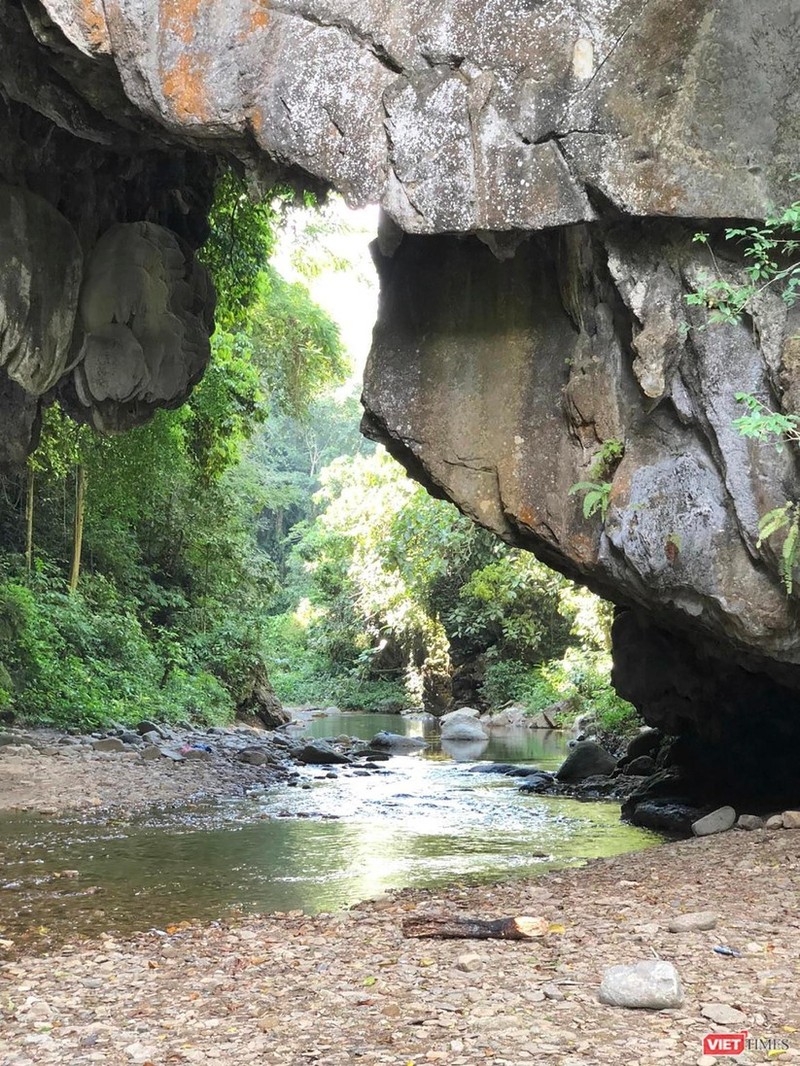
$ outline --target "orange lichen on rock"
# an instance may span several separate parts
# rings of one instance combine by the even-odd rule
[[[80,8],[80,19],[87,44],[95,51],[106,53],[110,52],[110,43],[102,0],[82,0]]]
[[[190,120],[203,121],[207,119],[208,111],[208,98],[204,70],[209,58],[203,53],[196,55],[182,54],[171,70],[164,75],[162,82],[162,88],[165,100],[170,106],[176,118],[182,121]]]
[[[162,30],[175,35],[182,43],[191,44],[196,35],[198,22],[203,11],[204,6],[202,0],[160,0],[159,8],[160,24]]]
[[[265,29],[269,23],[270,16],[266,0],[253,0],[253,4],[251,9],[248,28],[248,32],[257,32]]]

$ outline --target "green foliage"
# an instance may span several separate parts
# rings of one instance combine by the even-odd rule
[[[484,655],[487,665],[483,696],[494,706],[513,698],[538,709],[565,698],[547,671],[565,655],[569,645],[584,647],[597,659],[595,700],[607,698],[598,681],[604,670],[608,686],[608,612],[597,599],[540,564],[533,555],[509,547],[458,513],[451,505],[433,499],[407,479],[399,466],[381,450],[371,456],[338,459],[321,473],[320,514],[297,529],[298,538],[289,563],[298,610],[281,618],[293,618],[293,630],[283,629],[279,643],[287,661],[271,660],[277,690],[315,703],[313,678],[325,673],[325,692],[337,691],[340,679],[373,685],[378,679],[405,684],[408,700],[420,701],[425,673],[447,671],[453,662]]]
[[[230,718],[266,656],[262,620],[274,604],[278,573],[260,524],[273,504],[273,482],[260,459],[258,438],[270,410],[306,416],[320,393],[341,380],[347,368],[336,328],[299,285],[290,285],[266,265],[279,206],[253,206],[230,174],[220,184],[213,222],[215,235],[204,252],[222,290],[222,321],[229,327],[214,337],[212,364],[188,402],[176,411],[160,411],[147,425],[120,436],[104,437],[72,422],[55,403],[46,411],[40,448],[30,461],[34,476],[34,569],[28,574],[19,562],[25,541],[24,484],[10,480],[0,501],[0,522],[7,550],[0,552],[0,704],[9,701],[29,720],[85,728],[146,715],[214,721]],[[71,559],[77,466],[85,474],[86,492],[82,574],[77,593],[69,597],[63,581]],[[310,496],[313,477],[305,483]]]
[[[584,517],[588,519],[599,512],[601,520],[605,521],[609,505],[612,486],[611,479],[624,455],[624,443],[616,438],[611,438],[603,443],[595,455],[588,472],[590,480],[582,481],[571,486],[568,495],[583,494],[582,508]]]
[[[708,324],[737,322],[752,309],[754,301],[766,290],[775,289],[790,308],[796,303],[800,287],[800,200],[767,217],[762,224],[726,229],[725,238],[743,243],[747,280],[744,284],[734,283],[721,275],[707,233],[696,234],[694,240],[708,246],[717,276],[707,277],[696,293],[686,295],[688,305],[703,307],[708,310]],[[782,451],[786,442],[797,444],[800,440],[800,418],[797,414],[772,411],[756,397],[747,393],[736,393],[736,399],[746,407],[746,413],[732,423],[744,437],[774,444],[777,451]],[[758,546],[779,534],[785,535],[780,550],[780,577],[788,595],[793,591],[795,569],[800,561],[800,502],[787,501],[760,518]]]
[[[213,678],[205,676],[175,678],[168,688],[161,687],[162,669],[156,644],[147,639],[132,603],[122,599],[105,579],[98,577],[87,583],[83,591],[69,596],[63,581],[41,572],[28,587],[7,568],[0,582],[0,614],[6,620],[0,631],[0,655],[13,685],[13,708],[26,719],[53,726],[92,729],[112,721],[123,723],[154,715],[167,720],[201,719],[211,722],[231,717],[231,699]]]
[[[787,593],[791,595],[794,583],[794,571],[800,560],[800,502],[789,502],[772,510],[759,519],[759,536],[757,547],[761,547],[762,543],[780,532],[785,530],[785,535],[781,549],[781,578]]]
[[[218,328],[232,330],[245,324],[251,307],[257,296],[261,275],[275,246],[275,233],[284,207],[291,197],[287,190],[277,190],[268,201],[255,202],[251,197],[242,178],[230,167],[221,172],[216,185],[214,202],[209,220],[211,234],[198,256],[210,272],[218,296],[216,314]]]
[[[747,408],[747,414],[735,419],[733,424],[742,436],[760,441],[773,443],[777,452],[783,452],[785,441],[800,442],[800,415],[772,411],[755,396],[745,393],[736,393],[735,398]]]
[[[744,243],[746,283],[738,283],[725,278],[720,271],[707,233],[697,233],[693,240],[708,246],[715,271],[714,275],[706,274],[702,284],[695,293],[686,295],[687,304],[707,309],[709,324],[732,323],[740,320],[741,316],[750,310],[754,299],[768,289],[776,289],[787,305],[792,306],[796,302],[800,288],[800,201],[796,201],[787,208],[771,213],[762,224],[725,229],[725,239]]]
[[[340,383],[346,378],[349,368],[336,326],[327,314],[314,303],[304,285],[285,281],[273,268],[267,268],[260,276],[258,291],[250,311],[251,323],[248,335],[254,364],[258,367],[268,396],[275,410],[301,419],[307,416],[310,404],[322,391]]]
[[[583,493],[583,514],[586,519],[599,512],[603,521],[605,520],[609,505],[612,485],[609,481],[600,483],[586,481],[576,483],[569,488],[568,495]]]
[[[624,442],[616,438],[611,438],[604,441],[594,457],[589,472],[589,477],[593,480],[598,481],[611,478],[622,460],[625,450]]]

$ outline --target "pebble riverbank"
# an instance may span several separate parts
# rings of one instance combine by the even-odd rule
[[[712,1065],[701,1044],[708,1033],[747,1031],[750,1045],[740,1056],[719,1060],[747,1063],[800,1061],[800,831],[759,829],[673,843],[524,881],[470,888],[454,884],[446,891],[404,891],[334,915],[245,916],[219,923],[184,923],[115,939],[107,934],[21,958],[0,933],[0,1066],[135,1066],[197,1063],[334,1066],[364,1063],[524,1066],[527,1062],[576,1066]],[[241,752],[274,744],[268,735],[244,729],[212,734],[206,759],[143,759],[141,751],[107,751],[38,731],[0,747],[0,808],[39,811],[181,803],[192,797],[233,795],[288,769],[240,761]],[[597,995],[606,967],[658,959],[674,964],[683,987],[684,1003],[664,1012],[602,1006]],[[545,918],[549,932],[532,942],[410,940],[402,937],[403,918],[427,912],[485,917],[528,915]],[[198,740],[183,734],[167,740],[180,749]],[[676,917],[704,911],[702,923]],[[146,900],[142,900],[142,930],[148,929]]]
[[[455,885],[446,893],[408,891],[337,914],[310,918],[294,913],[202,926],[167,927],[122,940],[103,939],[66,946],[48,956],[11,960],[0,967],[0,1063],[4,1066],[36,1066],[197,1063],[336,1066],[359,1063],[521,1066],[526,1063],[565,1066],[643,1066],[714,1063],[702,1054],[702,1038],[709,1033],[747,1030],[754,1049],[728,1061],[747,1063],[800,1061],[800,917],[800,833],[763,830],[674,843],[524,882],[469,889]],[[546,917],[552,931],[532,942],[409,940],[401,935],[402,918],[422,912],[492,916],[527,914]],[[603,1006],[597,1000],[602,973],[607,966],[649,959],[666,959],[678,969],[686,999],[679,1008],[657,1012]],[[715,927],[670,933],[668,926],[678,914],[700,910],[716,915]],[[718,955],[720,945],[740,954]]]

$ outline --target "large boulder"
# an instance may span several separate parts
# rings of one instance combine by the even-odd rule
[[[488,734],[479,721],[472,717],[464,716],[450,719],[442,722],[441,737],[443,741],[451,741],[468,742],[483,741],[488,738]]]
[[[616,759],[597,743],[593,741],[581,741],[575,745],[556,773],[556,777],[559,782],[572,784],[580,782],[587,778],[599,775],[608,775],[616,768]]]
[[[400,754],[418,751],[428,746],[426,741],[422,738],[397,734],[386,731],[381,731],[375,735],[370,743],[370,747],[395,753]]]
[[[248,677],[244,685],[236,709],[236,718],[248,724],[260,725],[271,730],[287,724],[291,721],[291,715],[282,705],[274,690],[262,663],[258,663]]]
[[[313,765],[342,765],[351,763],[349,756],[335,750],[330,743],[320,740],[307,742],[297,754],[298,760],[304,764]]]

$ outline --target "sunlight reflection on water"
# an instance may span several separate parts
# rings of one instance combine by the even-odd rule
[[[380,772],[362,778],[346,770],[329,780],[326,768],[308,768],[301,773],[308,789],[282,786],[255,792],[246,800],[148,814],[129,823],[112,818],[89,824],[66,820],[52,822],[18,814],[0,820],[4,883],[20,887],[0,889],[0,920],[8,931],[34,924],[76,933],[149,928],[185,918],[216,918],[232,907],[258,911],[301,909],[311,912],[336,909],[403,886],[430,887],[532,875],[553,868],[654,845],[657,836],[620,823],[618,805],[520,794],[513,778],[474,773],[442,752],[430,722],[396,717],[349,715],[311,721],[308,732],[318,737],[345,733],[367,739],[381,729],[427,736],[433,743],[423,754],[393,757]],[[493,737],[482,756],[483,760],[529,762],[545,769],[558,766],[567,748],[564,735],[522,730]],[[47,879],[65,867],[79,870],[79,880],[66,882]],[[89,886],[102,886],[100,895],[79,895]]]

